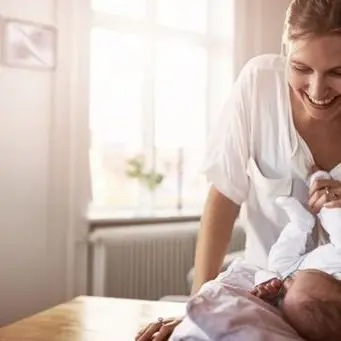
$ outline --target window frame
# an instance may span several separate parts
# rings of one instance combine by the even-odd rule
[[[211,113],[216,110],[212,110],[212,65],[215,61],[214,54],[223,55],[227,53],[233,57],[233,40],[232,36],[218,36],[213,33],[213,25],[217,8],[213,9],[217,4],[225,8],[229,7],[234,12],[234,1],[230,0],[228,6],[226,0],[207,1],[207,19],[206,17],[207,28],[206,33],[199,33],[165,26],[157,22],[157,4],[158,0],[146,0],[146,16],[143,18],[132,18],[123,14],[116,14],[100,12],[91,8],[91,16],[90,35],[92,29],[97,27],[129,34],[145,35],[147,45],[144,68],[143,97],[142,122],[143,128],[142,134],[143,138],[142,145],[148,163],[153,170],[156,164],[155,128],[154,87],[154,78],[153,76],[156,54],[157,41],[165,39],[173,40],[180,40],[192,45],[198,45],[205,48],[207,52],[207,61],[206,114],[206,142],[212,124],[215,120]],[[230,76],[232,81],[233,75]],[[92,134],[91,128],[89,133]]]

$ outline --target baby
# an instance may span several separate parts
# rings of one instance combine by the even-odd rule
[[[323,208],[317,216],[330,238],[330,243],[316,248],[309,252],[306,246],[312,239],[312,231],[317,219],[293,197],[282,197],[277,199],[277,204],[283,208],[289,217],[290,222],[283,230],[279,238],[270,251],[268,262],[268,270],[262,270],[242,260],[236,260],[214,280],[205,283],[197,294],[190,299],[187,305],[187,316],[175,330],[170,339],[174,341],[187,340],[230,340],[287,340],[332,341],[341,341],[341,208]],[[327,172],[316,172],[310,177],[309,186],[317,179],[331,177]]]
[[[329,235],[330,243],[318,247],[310,252],[305,251],[307,244],[311,239],[312,230],[315,225],[315,218],[299,201],[292,197],[280,197],[276,201],[286,212],[290,221],[269,253],[268,265],[269,271],[261,270],[255,276],[255,286],[251,293],[276,306],[282,311],[284,317],[297,331],[303,337],[308,340],[325,340],[332,341],[341,340],[341,208],[322,208],[317,216],[323,227]],[[331,179],[327,172],[317,171],[310,177],[309,186],[317,179]]]

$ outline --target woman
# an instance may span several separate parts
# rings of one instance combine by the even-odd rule
[[[284,214],[274,202],[275,197],[291,195],[308,204],[314,213],[318,213],[325,203],[329,201],[329,207],[341,207],[341,0],[293,0],[287,11],[284,36],[287,57],[275,55],[260,56],[251,60],[243,69],[233,89],[232,93],[213,136],[204,169],[212,184],[204,209],[195,258],[195,277],[192,293],[196,292],[203,283],[218,276],[234,224],[242,204],[245,229],[248,236],[246,251],[246,259],[265,267],[268,252],[287,222]],[[141,341],[152,340],[157,341],[166,340],[180,320],[173,318],[152,323],[139,333],[135,340]],[[330,173],[333,179],[316,181],[307,198],[305,182],[312,167],[317,167]]]

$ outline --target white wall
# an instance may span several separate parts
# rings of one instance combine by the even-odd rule
[[[260,43],[261,49],[263,53],[281,52],[281,42],[284,25],[285,13],[287,8],[292,0],[280,0],[276,1],[270,0],[262,0],[262,6],[260,23],[262,33]]]
[[[236,12],[235,29],[236,34],[235,43],[235,74],[237,75],[245,62],[254,56],[266,53],[280,53],[281,49],[281,40],[286,9],[292,0],[235,0],[235,14]]]
[[[47,209],[49,130],[51,117],[52,89],[53,73],[0,67],[0,153],[1,157],[0,180],[0,196],[1,200],[0,223],[0,324],[7,322],[43,308],[50,302],[60,300],[64,294],[63,290],[65,278],[61,273],[61,282],[60,291],[52,293],[48,293],[48,260],[47,239],[48,235],[47,216]],[[33,0],[28,7],[27,0],[1,0],[0,5],[0,12],[2,16],[14,17],[49,24],[54,24],[54,0]],[[59,261],[64,262],[65,253],[61,253]]]
[[[84,208],[84,185],[81,181],[87,177],[76,173],[81,163],[85,170],[84,162],[87,149],[86,140],[77,133],[81,128],[86,135],[85,123],[80,120],[78,126],[73,122],[79,118],[79,106],[75,105],[78,95],[74,88],[83,89],[77,85],[77,69],[73,60],[71,50],[73,33],[69,30],[72,25],[71,21],[76,0],[0,0],[0,16],[13,17],[56,26],[59,30],[58,68],[57,72],[48,72],[11,68],[0,66],[0,274],[0,326],[64,301],[77,294],[85,291],[84,285],[77,288],[77,276],[74,272],[78,250],[82,249],[83,263],[86,262],[84,242],[78,230],[82,228],[85,235],[86,230],[80,205]],[[80,271],[84,272],[84,264],[80,264]],[[81,150],[76,139],[83,144]]]

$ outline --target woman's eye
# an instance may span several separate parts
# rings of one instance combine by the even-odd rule
[[[331,72],[332,76],[339,77],[341,77],[341,71],[333,71]]]
[[[292,66],[293,70],[294,70],[300,73],[307,73],[311,72],[311,69],[304,67],[293,65]]]

